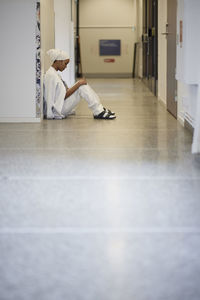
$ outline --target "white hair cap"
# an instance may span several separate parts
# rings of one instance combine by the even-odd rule
[[[64,60],[69,59],[69,55],[64,51],[59,49],[51,49],[47,51],[47,53],[49,56],[52,63],[56,60]]]

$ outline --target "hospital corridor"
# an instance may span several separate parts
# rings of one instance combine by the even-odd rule
[[[75,114],[63,120],[45,120],[37,124],[0,123],[0,130],[0,300],[6,300],[166,300],[199,300],[200,294],[199,276],[200,272],[199,250],[200,246],[200,221],[199,217],[200,201],[200,157],[191,153],[192,134],[189,130],[181,126],[141,81],[137,79],[88,79],[90,84],[99,95],[103,104],[113,109],[118,117],[114,120],[95,120],[83,101]]]
[[[0,84],[0,300],[200,300],[200,57],[199,18],[200,0],[0,0],[0,53],[1,61]]]

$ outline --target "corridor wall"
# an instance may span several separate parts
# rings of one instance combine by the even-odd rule
[[[72,5],[71,0],[54,0],[55,20],[55,48],[57,48],[61,49],[65,51],[69,54],[70,58],[70,63],[67,67],[67,69],[62,72],[62,76],[64,80],[68,83],[69,86],[73,85],[75,81],[75,72],[74,41],[74,26],[72,12]]]
[[[41,62],[42,74],[44,74],[50,66],[50,60],[47,54],[45,53],[50,49],[55,48],[55,19],[54,4],[54,0],[40,0],[40,4],[41,24]]]
[[[94,0],[80,0],[80,35],[81,57],[83,73],[89,76],[116,76],[132,77],[134,43],[137,42],[136,21],[137,8],[136,5],[136,0],[100,0],[102,1]],[[100,56],[99,49],[99,40],[121,40],[121,55],[117,56],[116,55]],[[111,63],[105,62],[104,59],[108,59],[112,57],[115,61]]]
[[[54,0],[40,0],[40,11],[41,43],[41,76],[40,85],[41,91],[40,95],[41,99],[41,104],[44,104],[43,103],[43,78],[45,73],[50,66],[51,65],[50,60],[47,54],[46,53],[49,49],[54,48],[55,48],[55,21],[54,4]],[[40,109],[41,119],[43,118],[43,105],[41,105]]]
[[[192,152],[200,152],[200,55],[199,57],[200,49],[200,41],[199,36],[200,20],[199,16],[200,6],[200,0],[178,0],[177,26],[178,30],[177,35],[178,36],[177,43],[177,70],[176,75],[178,82],[178,95],[179,113],[183,120],[188,122],[195,129],[193,143]]]

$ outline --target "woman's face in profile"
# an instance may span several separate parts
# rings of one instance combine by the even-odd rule
[[[59,61],[59,63],[58,68],[60,72],[61,70],[61,72],[65,70],[67,66],[70,61],[70,59],[65,59],[67,60],[63,60]]]

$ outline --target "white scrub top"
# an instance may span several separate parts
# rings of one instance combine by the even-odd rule
[[[62,118],[64,117],[61,112],[64,104],[64,101],[66,93],[66,88],[61,78],[61,77],[56,70],[52,67],[50,67],[46,73],[44,77],[44,116],[50,119],[52,119],[59,116]]]

